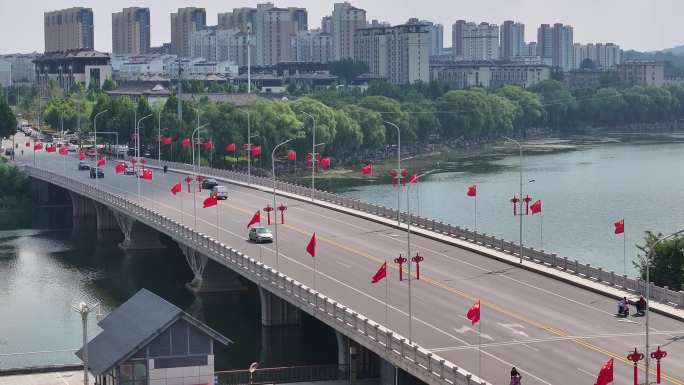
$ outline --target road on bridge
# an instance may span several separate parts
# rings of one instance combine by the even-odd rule
[[[632,383],[632,365],[625,357],[632,349],[644,350],[644,318],[619,319],[615,317],[616,300],[456,247],[411,234],[412,250],[424,256],[420,280],[413,280],[413,338],[415,343],[478,375],[478,339],[482,342],[481,377],[496,385],[508,384],[510,368],[515,365],[522,374],[524,384],[594,384],[600,366],[610,357],[615,357],[615,384]],[[397,265],[391,262],[397,255],[406,253],[406,233],[388,226],[317,206],[309,202],[278,197],[277,202],[287,204],[286,224],[278,227],[280,256],[278,267],[283,273],[307,285],[313,286],[312,258],[304,251],[312,233],[316,232],[318,240],[316,263],[316,289],[333,299],[380,323],[385,324],[385,283],[371,285],[371,277],[385,260],[389,263],[388,327],[405,336],[409,336],[407,281],[399,282]],[[254,189],[228,184],[229,198],[215,207],[203,209],[201,204],[209,192],[189,194],[183,181],[183,192],[173,197],[170,187],[186,175],[154,171],[153,181],[141,181],[141,201],[144,205],[199,231],[272,266],[276,266],[274,244],[258,245],[248,242],[246,225],[254,212],[272,203],[272,195]],[[651,347],[660,345],[670,353],[663,361],[663,384],[684,385],[684,323],[656,314],[651,315]],[[36,156],[38,167],[82,181],[95,184],[86,171],[77,171],[77,160],[73,155],[66,158],[66,168],[60,155],[39,152]],[[99,188],[138,201],[136,177],[116,175],[113,169],[115,162],[111,159],[106,166],[105,177],[97,182]],[[481,337],[464,315],[477,297],[482,301]],[[18,163],[33,164],[33,151],[15,157]],[[18,134],[18,144],[25,140]],[[197,205],[195,218],[193,200]],[[641,367],[640,380],[645,376]]]

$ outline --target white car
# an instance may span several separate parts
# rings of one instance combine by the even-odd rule
[[[228,199],[228,191],[226,187],[221,185],[217,185],[212,188],[212,194],[215,195],[218,200],[224,200]]]
[[[256,243],[273,242],[273,235],[268,227],[258,226],[250,229],[249,234],[249,240]]]

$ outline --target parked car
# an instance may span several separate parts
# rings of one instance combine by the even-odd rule
[[[102,169],[101,168],[93,167],[94,168],[90,168],[90,178],[94,179],[97,178],[104,178],[104,173]]]
[[[212,194],[215,195],[218,200],[224,200],[228,199],[228,191],[226,187],[221,185],[217,185],[212,188]]]
[[[85,170],[89,170],[90,168],[89,164],[88,163],[84,161],[80,161],[78,165],[78,170],[80,171]]]
[[[96,153],[95,149],[91,147],[92,148],[88,148],[86,152],[86,155],[90,157],[95,157]]]
[[[134,167],[130,166],[131,165],[126,165],[124,172],[125,175],[135,175],[135,171]]]
[[[269,228],[261,226],[257,226],[250,229],[249,234],[249,240],[258,243],[273,242],[273,235]]]
[[[11,156],[14,152],[15,151],[11,148],[6,148],[4,151],[5,156]]]
[[[211,178],[206,178],[202,180],[202,188],[205,189],[210,190],[214,188],[212,187],[218,186],[218,182],[215,179]]]

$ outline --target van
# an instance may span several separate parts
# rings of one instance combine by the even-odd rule
[[[226,200],[228,197],[228,191],[225,186],[219,185],[212,187],[212,194],[216,196],[217,199],[222,200]]]

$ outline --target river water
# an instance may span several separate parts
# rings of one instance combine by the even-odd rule
[[[120,235],[99,240],[92,224],[79,224],[72,229],[54,223],[41,228],[21,228],[0,231],[0,369],[57,364],[78,363],[74,353],[82,341],[80,316],[71,307],[81,301],[100,302],[104,316],[143,287],[154,292],[205,322],[235,342],[233,346],[217,351],[216,370],[245,369],[251,362],[258,361],[265,367],[337,363],[336,341],[333,330],[304,315],[302,327],[277,328],[267,329],[261,327],[258,293],[253,285],[245,291],[196,297],[184,288],[184,283],[189,282],[192,276],[184,261],[181,251],[170,242],[167,250],[142,256],[127,255],[117,247]],[[96,326],[96,317],[92,314],[89,325],[90,338],[101,330]],[[71,214],[69,209],[56,217],[70,218]]]
[[[667,233],[684,228],[684,144],[681,137],[673,136],[665,138],[620,136],[600,143],[575,140],[562,144],[575,150],[561,151],[525,156],[523,162],[524,182],[535,181],[524,185],[524,193],[543,202],[542,217],[538,215],[523,217],[523,242],[531,247],[543,249],[622,274],[626,266],[627,274],[635,276],[636,270],[631,262],[638,256],[637,244],[642,244],[645,230]],[[514,217],[511,199],[519,190],[519,157],[514,153],[502,154],[502,148],[490,147],[477,155],[445,160],[432,166],[446,171],[426,175],[418,186],[410,187],[411,212],[471,229],[515,241],[519,239],[519,219]],[[365,185],[346,188],[329,183],[328,187],[349,196],[391,207],[397,206],[397,187],[368,181]],[[613,222],[625,218],[625,237],[614,234]],[[466,196],[467,186],[477,184],[477,219],[475,215],[475,199]],[[559,148],[559,142],[552,145],[536,144],[537,149]],[[405,189],[401,188],[401,210],[406,208]],[[404,161],[402,167],[413,170],[415,161]],[[626,264],[623,257],[626,244]]]

